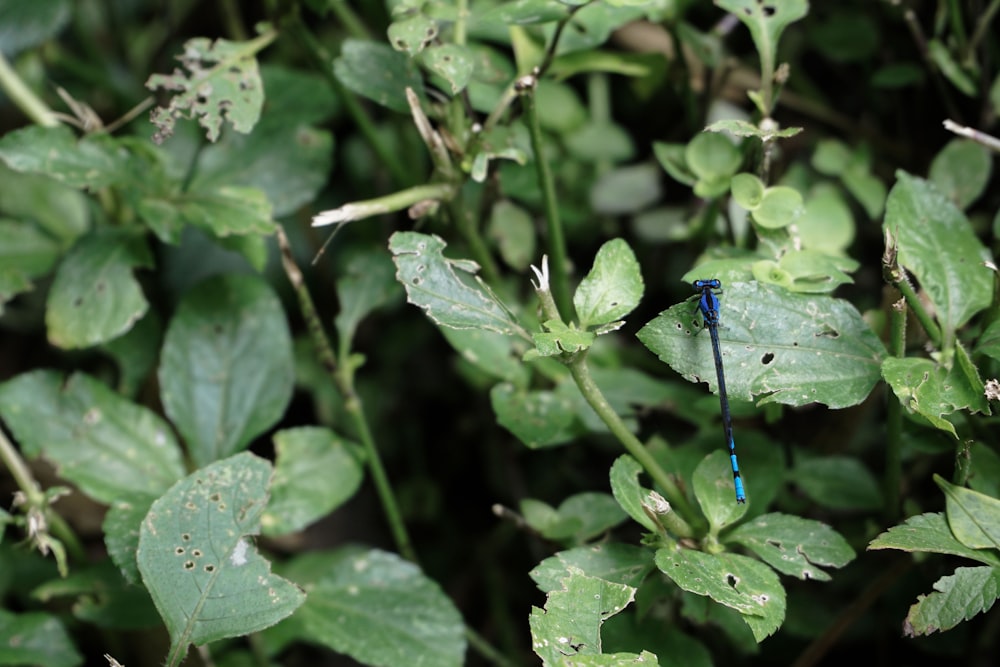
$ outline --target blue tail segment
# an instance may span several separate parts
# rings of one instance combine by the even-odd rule
[[[731,417],[728,401],[721,351],[718,333],[720,303],[717,295],[721,289],[721,281],[717,279],[693,281],[692,286],[695,291],[701,293],[698,302],[698,307],[702,315],[703,325],[710,333],[717,376],[720,403],[725,437],[728,444],[737,503],[746,503],[746,496],[736,456]]]

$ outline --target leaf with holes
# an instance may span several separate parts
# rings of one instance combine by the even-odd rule
[[[185,42],[183,54],[177,57],[189,74],[176,69],[169,75],[155,74],[150,76],[145,85],[150,91],[159,88],[179,92],[172,97],[167,107],[159,107],[152,112],[151,119],[158,129],[153,139],[159,144],[171,135],[178,117],[196,118],[205,129],[207,138],[213,142],[217,140],[224,120],[228,120],[237,132],[250,133],[259,118],[264,99],[264,93],[255,54],[270,37],[263,36],[249,42],[237,43],[222,39],[195,38]]]
[[[816,402],[838,408],[861,404],[879,380],[881,364],[886,355],[884,346],[855,308],[847,301],[820,295],[792,294],[777,287],[755,283],[735,283],[724,286],[719,333],[729,396],[748,401],[762,394],[761,404],[773,402],[796,406]],[[701,320],[692,303],[686,301],[663,312],[637,333],[638,338],[663,361],[690,381],[706,381],[715,391],[716,375],[710,338],[707,333],[700,334]]]
[[[781,625],[785,617],[786,605],[786,595],[777,575],[770,567],[756,560],[737,554],[728,553],[714,554],[673,546],[659,549],[654,556],[658,568],[685,591],[708,597],[741,613],[759,642],[775,632]]]
[[[732,13],[746,25],[750,32],[760,58],[762,67],[762,76],[769,78],[773,76],[778,43],[784,29],[790,24],[806,16],[809,8],[807,0],[715,0],[716,5]]]
[[[529,620],[534,651],[542,658],[543,665],[552,666],[572,664],[574,657],[596,656],[602,653],[601,627],[608,618],[620,612],[634,600],[636,589],[627,585],[614,583],[586,575],[576,567],[569,567],[567,576],[561,579],[562,588],[548,593],[544,610],[533,606]]]
[[[132,271],[138,267],[152,267],[152,258],[148,247],[143,239],[122,231],[111,230],[83,236],[66,256],[56,273],[46,306],[46,324],[51,344],[67,349],[90,347],[115,338],[129,330],[137,320],[145,314],[149,305]]]
[[[268,462],[249,453],[242,453],[199,470],[179,482],[153,504],[141,525],[137,560],[140,573],[171,636],[169,665],[179,664],[190,644],[200,645],[228,637],[243,636],[270,626],[291,614],[306,599],[301,590],[290,582],[271,573],[269,562],[258,553],[251,537],[259,533],[261,515],[266,506],[272,469]]]
[[[76,373],[64,382],[60,374],[54,371],[38,370],[15,377],[0,386],[0,413],[28,456],[44,456],[57,466],[60,476],[76,485],[90,497],[104,503],[109,503],[120,497],[135,494],[159,495],[184,474],[179,448],[169,427],[157,414],[122,397],[100,382],[82,373]]]
[[[582,546],[559,552],[543,560],[530,571],[529,575],[541,591],[548,593],[562,588],[561,580],[565,578],[570,568],[575,567],[589,576],[596,577],[606,581],[635,587],[639,587],[653,568],[652,552],[647,548],[629,544],[613,542],[600,542],[594,544]]]
[[[508,311],[484,282],[475,275],[479,265],[469,260],[452,260],[442,256],[446,244],[440,237],[412,232],[396,232],[390,238],[389,245],[397,270],[397,279],[406,288],[408,301],[421,308],[437,325],[459,329],[485,329],[504,334],[524,333]]]
[[[856,554],[847,541],[829,526],[817,521],[779,513],[774,513],[761,516],[741,525],[726,537],[726,542],[734,542],[744,546],[781,573],[807,580],[829,581],[830,577],[821,567],[842,567],[852,560]]]
[[[270,427],[283,415],[292,393],[294,375],[290,332],[280,302],[269,286],[258,277],[232,274],[213,277],[197,285],[181,302],[168,328],[162,349],[159,376],[165,410],[185,438],[193,460],[200,466],[230,455],[246,447],[252,439]]]

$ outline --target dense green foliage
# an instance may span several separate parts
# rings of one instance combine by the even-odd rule
[[[978,664],[996,657],[1000,561],[1000,443],[990,405],[1000,397],[1000,317],[992,252],[1000,235],[1000,194],[993,168],[1000,102],[999,0],[881,3],[786,0],[389,0],[386,4],[312,0],[207,3],[128,0],[0,0],[0,580],[0,665],[160,664],[451,667],[462,665],[810,665],[829,662]],[[720,341],[747,504],[736,504],[710,337],[691,297],[692,280],[720,279]]]

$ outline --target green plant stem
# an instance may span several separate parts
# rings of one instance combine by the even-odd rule
[[[339,224],[363,219],[378,215],[400,211],[422,202],[429,201],[449,202],[454,196],[457,187],[449,183],[437,183],[412,187],[368,200],[355,201],[315,216],[314,226],[322,226],[332,224]]]
[[[639,462],[650,476],[662,489],[666,498],[679,515],[687,520],[672,524],[675,530],[680,530],[679,537],[689,537],[695,534],[688,522],[697,515],[681,490],[638,439],[627,427],[609,403],[592,378],[586,360],[586,353],[580,353],[567,364],[578,387],[588,403],[623,445],[629,454]]]
[[[2,429],[0,429],[0,459],[10,472],[20,491],[24,494],[27,508],[37,508],[43,512],[49,533],[54,536],[62,543],[73,558],[79,561],[86,561],[86,552],[73,531],[61,516],[50,508],[48,499],[18,451]]]
[[[346,28],[349,34],[353,37],[371,41],[372,37],[367,28],[354,11],[344,0],[330,0],[328,6],[342,25]]]
[[[409,186],[418,182],[396,153],[381,139],[376,128],[361,106],[355,95],[344,87],[334,74],[331,56],[304,24],[298,16],[287,22],[287,27],[293,40],[301,45],[316,69],[326,80],[336,95],[343,103],[351,118],[368,143],[378,156],[382,164],[386,166],[396,183],[401,186]]]
[[[468,244],[473,257],[480,266],[484,280],[496,289],[500,289],[501,285],[499,269],[480,231],[477,221],[460,200],[462,197],[454,197],[449,204],[450,212],[461,234]]]
[[[977,21],[976,27],[968,44],[968,52],[966,57],[970,57],[973,52],[978,48],[979,44],[988,33],[989,27],[1000,9],[1000,0],[993,0],[986,10],[981,13]]]
[[[913,313],[935,347],[941,348],[944,343],[942,339],[942,332],[925,308],[911,285],[905,278],[894,283],[894,285],[903,295],[909,308]]]
[[[563,230],[559,214],[553,176],[545,155],[544,141],[541,129],[538,111],[532,91],[523,96],[528,118],[528,125],[538,178],[542,190],[548,236],[548,249],[553,267],[551,282],[553,296],[563,321],[570,321],[575,319],[569,284],[569,267]]]
[[[892,392],[888,390],[887,411],[886,458],[884,480],[884,516],[888,524],[894,523],[898,518],[901,504],[902,428],[902,407],[900,402]],[[905,353],[906,312],[905,301],[901,298],[892,305],[890,317],[889,353],[901,359]]]
[[[277,236],[284,269],[298,297],[301,310],[321,364],[332,377],[345,402],[345,406],[366,454],[367,464],[399,553],[412,562],[418,561],[392,489],[364,414],[363,404],[353,385],[353,369],[347,358],[341,358],[338,362],[302,275],[294,259],[286,236],[279,226]]]
[[[54,127],[60,124],[55,114],[23,81],[10,64],[4,55],[0,52],[0,87],[14,103],[29,118],[36,124],[46,127]]]

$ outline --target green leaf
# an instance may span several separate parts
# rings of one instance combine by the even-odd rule
[[[963,487],[951,484],[938,475],[934,475],[934,481],[945,493],[948,522],[954,536],[964,545],[973,549],[989,549],[1000,550],[1000,500]]]
[[[534,449],[562,444],[576,436],[578,430],[574,427],[576,419],[576,413],[572,402],[550,391],[542,390],[528,392],[517,389],[509,383],[501,383],[494,386],[490,393],[491,403],[499,424],[511,432],[528,447]]]
[[[152,268],[152,257],[144,239],[123,231],[109,230],[82,237],[64,259],[57,272],[47,301],[46,318],[49,339],[52,344],[65,349],[90,347],[117,337],[129,330],[137,320],[145,314],[149,306],[140,286],[132,272],[135,267]]]
[[[789,24],[806,16],[808,12],[808,3],[804,0],[718,0],[714,0],[717,6],[732,13],[748,27],[760,58],[763,70],[774,66],[775,62],[778,42],[783,31]],[[762,77],[773,77],[774,71],[761,71]]]
[[[897,549],[909,552],[931,552],[958,556],[978,561],[996,567],[1000,567],[1000,556],[991,551],[969,548],[955,538],[943,513],[926,513],[908,518],[904,524],[895,526],[884,532],[870,542],[867,548],[871,550],[888,549]]]
[[[518,345],[518,339],[483,329],[459,329],[443,328],[439,330],[465,362],[497,379],[511,383],[518,387],[524,387],[528,384],[530,373],[521,359],[523,352],[523,345]]]
[[[271,573],[269,562],[258,553],[251,536],[259,534],[260,517],[267,503],[268,486],[272,471],[270,463],[250,453],[241,453],[198,470],[176,484],[153,504],[142,524],[136,557],[143,580],[170,634],[171,646],[169,664],[178,664],[191,643],[199,645],[229,637],[244,636],[272,625],[289,615],[304,601],[305,595],[294,584]]]
[[[67,185],[77,188],[98,189],[129,180],[128,160],[119,150],[119,143],[106,135],[89,135],[78,140],[66,125],[50,128],[34,125],[7,133],[0,140],[0,159],[16,172],[45,175]]]
[[[48,175],[13,171],[0,157],[0,196],[2,215],[18,221],[31,222],[50,239],[56,241],[61,249],[65,249],[90,227],[91,210],[89,198],[75,187],[71,187]],[[4,142],[13,132],[0,139],[0,147]]]
[[[438,34],[438,27],[435,21],[421,14],[416,14],[407,18],[395,21],[389,25],[387,32],[389,43],[395,50],[404,52],[411,57],[415,56],[433,43]]]
[[[446,44],[437,46],[432,46],[424,50],[422,58],[423,65],[431,72],[443,78],[448,82],[452,94],[455,95],[466,89],[474,74],[476,63],[475,57],[467,46],[454,44]]]
[[[792,292],[831,293],[840,285],[852,283],[852,279],[844,270],[855,270],[859,264],[853,260],[842,257],[833,256],[814,250],[792,250],[782,255],[778,268],[792,280],[787,287]]]
[[[644,284],[636,257],[626,241],[622,239],[614,239],[603,244],[598,251],[591,269],[581,282],[574,295],[574,304],[582,328],[610,323],[620,319],[629,313],[638,305],[643,293]]]
[[[729,397],[750,402],[757,395],[764,395],[761,403],[776,402],[795,406],[819,402],[835,408],[858,404],[863,401],[879,379],[882,359],[886,356],[884,347],[851,303],[825,296],[793,294],[758,283],[735,283],[724,286],[725,292],[721,297],[721,324],[719,334]],[[690,381],[707,381],[715,391],[716,375],[710,339],[707,333],[698,336],[700,319],[690,301],[670,307],[638,332],[637,337],[663,361]]]
[[[607,542],[599,544],[578,547],[557,553],[553,556],[545,559],[532,569],[529,575],[543,592],[548,593],[562,588],[562,582],[572,567],[576,568],[588,576],[637,588],[654,567],[652,552],[647,548],[616,542]]]
[[[755,222],[767,229],[776,229],[784,227],[796,220],[803,213],[803,200],[801,194],[793,188],[786,186],[773,186],[765,189],[758,206],[753,210],[752,215]]]
[[[556,0],[513,0],[495,5],[478,17],[479,22],[486,23],[497,21],[507,25],[530,25],[558,21],[566,18],[570,15],[565,4]]]
[[[851,162],[852,157],[848,146],[838,139],[825,139],[818,142],[814,153],[811,159],[812,166],[820,173],[831,176],[839,176],[847,170]]]
[[[856,554],[847,541],[829,526],[817,521],[779,513],[773,513],[760,516],[738,527],[726,536],[726,541],[741,544],[779,572],[805,580],[830,581],[830,576],[821,568],[826,567],[841,568],[854,559]]]
[[[911,637],[931,634],[935,632],[948,630],[980,613],[988,612],[1000,595],[1000,568],[996,567],[956,568],[954,575],[941,578],[934,586],[935,592],[925,596],[918,596],[918,601],[911,607],[904,623],[903,631],[905,636]]]
[[[265,66],[262,71],[267,97],[267,104],[253,132],[247,135],[231,132],[223,134],[221,140],[204,148],[190,158],[177,156],[176,161],[197,160],[189,190],[207,193],[238,186],[254,188],[264,192],[277,217],[290,215],[313,199],[328,180],[332,165],[334,140],[331,132],[312,126],[329,119],[337,111],[338,101],[320,76],[276,66]]]
[[[570,567],[568,576],[561,580],[562,589],[548,593],[544,610],[533,607],[529,618],[533,648],[546,667],[556,667],[569,664],[579,656],[600,655],[602,651],[601,626],[606,619],[620,612],[633,601],[636,589],[630,586],[614,583],[586,575],[576,567]]]
[[[134,586],[123,580],[113,564],[105,560],[91,565],[78,566],[66,577],[49,580],[32,590],[32,597],[44,603],[49,603],[61,599],[72,606],[73,614],[76,618],[101,628],[124,630],[152,628],[160,625],[160,620],[149,594],[143,586]]]
[[[353,339],[359,323],[369,314],[399,295],[392,264],[387,253],[382,249],[357,254],[348,259],[343,273],[336,282],[337,299],[341,308],[334,320],[337,331],[340,338],[339,343],[342,350],[351,349]]]
[[[339,81],[348,89],[381,105],[402,113],[410,113],[405,93],[407,87],[412,88],[419,97],[423,97],[424,89],[421,76],[411,59],[384,43],[354,39],[346,39],[341,48],[341,56],[334,61],[334,72]]]
[[[58,242],[46,233],[35,223],[26,221],[0,218],[0,236],[3,240],[0,250],[0,271],[22,273],[26,279],[39,277],[49,272],[61,254]]]
[[[217,189],[194,190],[176,195],[163,196],[149,195],[142,198],[137,205],[137,211],[149,227],[164,241],[170,243],[178,243],[183,224],[190,224],[200,228],[217,237],[226,237],[232,235],[265,235],[273,233],[275,225],[272,219],[272,209],[265,193],[255,188],[235,186],[224,186]]]
[[[953,339],[955,330],[991,303],[993,291],[993,272],[982,263],[990,260],[989,252],[978,239],[968,219],[944,196],[932,184],[899,170],[896,184],[889,193],[883,229],[897,242],[899,263],[913,274],[931,300],[947,340]]]
[[[728,452],[717,450],[706,456],[695,469],[693,477],[693,485],[696,497],[714,533],[737,521],[745,515],[748,508],[746,504],[734,502],[734,480],[732,472],[732,466]]]
[[[529,499],[522,500],[522,511],[528,524],[548,539],[578,543],[582,543],[599,536],[625,520],[626,515],[614,498],[608,494],[596,492],[586,492],[573,495],[567,498],[555,509],[540,501]]]
[[[77,650],[63,624],[56,616],[40,612],[23,613],[19,614],[0,609],[0,665],[44,665],[48,667],[75,667],[84,663],[84,659]]]
[[[154,74],[149,77],[145,85],[150,90],[163,89],[178,92],[171,98],[168,107],[159,107],[152,112],[151,120],[158,127],[153,141],[160,143],[172,135],[177,118],[197,118],[199,123],[206,131],[206,136],[211,143],[218,139],[224,120],[228,121],[237,132],[249,133],[258,121],[264,101],[264,92],[255,55],[259,47],[257,40],[243,43],[232,42],[221,38],[212,41],[206,38],[195,38],[185,42],[183,54],[176,57],[189,73],[176,69],[171,75]]]
[[[3,55],[12,61],[17,54],[27,49],[40,45],[44,42],[56,37],[69,22],[73,14],[74,4],[69,0],[51,0],[47,2],[0,2],[0,42],[3,46]]]
[[[740,206],[749,211],[754,211],[759,207],[762,200],[765,189],[761,180],[755,175],[748,173],[741,173],[733,176],[730,182],[730,187],[733,198]]]
[[[437,325],[459,329],[480,328],[504,334],[521,333],[520,328],[503,305],[484,282],[475,275],[478,265],[469,260],[453,260],[445,258],[442,253],[447,244],[439,237],[412,232],[396,232],[390,238],[389,244],[397,269],[397,280],[405,286],[409,302],[423,309]]]
[[[596,121],[588,120],[565,136],[564,141],[568,153],[583,161],[601,164],[605,163],[618,164],[632,159],[635,155],[636,149],[632,138],[622,126],[608,121]]]
[[[351,498],[360,486],[363,476],[361,449],[357,445],[340,437],[331,430],[318,427],[302,427],[280,431],[273,436],[276,453],[276,465],[271,487],[271,499],[261,519],[263,534],[274,537],[301,530],[332,511]]]
[[[818,251],[833,255],[844,255],[855,238],[856,224],[850,208],[838,189],[828,185],[814,187],[806,199],[802,213],[796,221],[798,235],[804,249]]]
[[[980,197],[990,179],[992,167],[991,155],[986,147],[973,141],[964,139],[956,139],[947,144],[934,158],[929,171],[929,180],[960,209],[965,210]]]
[[[656,550],[655,559],[657,567],[683,590],[710,598],[723,605],[739,612],[750,627],[758,643],[775,632],[784,621],[786,605],[785,592],[777,576],[770,567],[748,557],[732,553],[712,554],[673,546]]]
[[[795,136],[804,130],[800,127],[792,127],[781,129],[768,127],[764,128],[744,120],[736,119],[723,119],[712,123],[703,130],[707,132],[714,132],[727,133],[737,137],[756,137],[763,142],[768,142],[778,138],[786,138]]]
[[[63,478],[72,482],[93,499],[108,503],[123,495],[138,494],[159,495],[184,474],[179,448],[168,425],[154,413],[121,397],[102,383],[82,373],[73,374],[64,384],[61,374],[51,371],[37,370],[14,378],[0,385],[0,413],[28,456],[44,456],[55,464]]]
[[[937,39],[930,39],[927,44],[927,52],[931,59],[937,66],[940,72],[951,82],[954,87],[967,96],[974,98],[978,95],[978,87],[976,82],[955,58],[947,46]]]
[[[685,160],[688,166],[699,180],[726,178],[730,177],[736,173],[742,161],[742,156],[740,152],[728,138],[720,134],[712,132],[700,132],[687,145],[685,149]]]
[[[882,506],[881,493],[877,482],[871,473],[858,459],[832,456],[820,458],[809,458],[803,457],[797,460],[791,473],[791,477],[804,495],[825,507],[844,510],[877,510]]]
[[[613,495],[616,500],[631,518],[652,532],[657,532],[660,528],[644,507],[649,503],[650,490],[641,486],[638,480],[638,476],[642,471],[642,467],[635,459],[628,455],[621,455],[615,461],[610,470],[610,483]]]
[[[686,144],[671,144],[660,142],[654,142],[653,147],[654,154],[662,168],[675,180],[684,185],[693,187],[697,181],[696,177],[687,165],[685,158]]]
[[[532,338],[535,344],[535,349],[531,351],[524,357],[527,361],[537,355],[543,357],[560,355],[564,353],[576,353],[588,348],[592,345],[596,335],[617,329],[621,326],[621,322],[614,323],[606,330],[601,330],[593,332],[581,330],[573,326],[569,326],[559,320],[550,320],[542,324],[549,331],[533,333]]]
[[[133,584],[140,583],[141,577],[136,560],[136,552],[138,548],[141,523],[158,495],[133,494],[113,500],[102,523],[102,530],[105,536],[105,543],[110,557],[128,583]]]
[[[509,266],[519,271],[526,271],[536,255],[536,241],[535,226],[530,213],[510,200],[501,199],[493,206],[487,228],[487,235],[496,242],[501,256]]]
[[[463,621],[458,611],[437,584],[420,571],[418,567],[396,555],[378,550],[333,554],[324,572],[311,587],[308,599],[296,616],[304,625],[309,638],[364,664],[388,667],[459,667],[464,664],[466,645]]]
[[[957,363],[949,370],[929,359],[919,358],[902,358],[888,357],[883,364],[882,375],[904,407],[911,413],[919,414],[934,426],[957,437],[954,425],[943,416],[965,409],[984,411],[989,409],[984,396],[981,381],[977,385],[971,382]]]
[[[231,274],[211,278],[199,284],[184,297],[169,325],[162,348],[159,376],[164,408],[185,439],[192,458],[200,467],[246,448],[252,439],[272,426],[283,415],[292,393],[294,376],[290,333],[281,304],[269,286],[260,279],[251,276]]]
[[[637,212],[656,202],[661,194],[659,170],[653,164],[640,164],[614,168],[601,175],[590,191],[590,202],[595,212],[612,215],[618,215]]]

